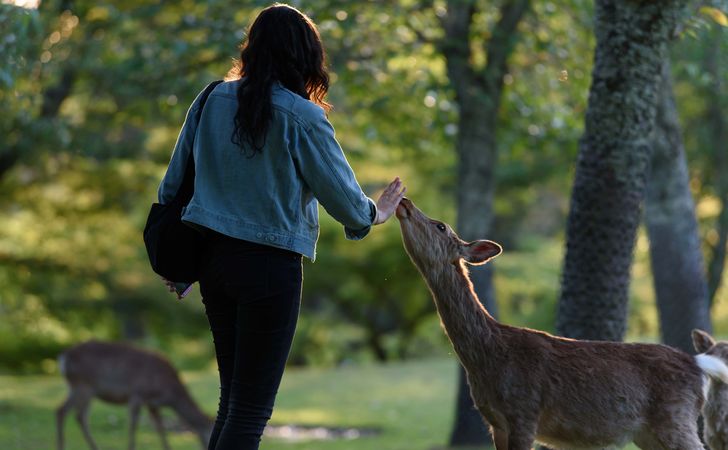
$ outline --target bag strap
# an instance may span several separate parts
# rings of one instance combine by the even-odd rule
[[[194,191],[195,167],[193,149],[191,149],[188,158],[183,180],[175,196],[175,200],[179,201],[184,205],[188,204],[191,199]],[[222,80],[217,80],[208,85],[201,94],[199,106],[195,115],[195,120],[199,127],[200,120],[204,106],[209,96],[216,86],[224,81]]]

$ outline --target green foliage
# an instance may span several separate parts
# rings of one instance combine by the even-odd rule
[[[35,11],[15,7],[2,3],[0,7],[0,27],[3,31],[2,39],[0,39],[0,87],[4,91],[13,87],[18,74],[24,71],[28,63],[26,56],[32,49],[32,44],[40,31],[38,15]]]
[[[409,356],[409,347],[422,321],[432,314],[434,310],[427,290],[422,282],[412,283],[419,275],[403,251],[400,236],[395,224],[387,225],[386,229],[374,231],[365,242],[355,244],[344,242],[341,238],[341,227],[327,219],[320,238],[321,246],[329,251],[320,256],[317,263],[307,268],[306,282],[312,287],[305,290],[306,301],[314,306],[334,305],[339,316],[362,327],[364,331],[364,340],[380,361],[396,357],[403,358]],[[387,341],[390,336],[395,336],[394,348],[389,348]]]
[[[728,18],[723,11],[717,8],[706,6],[702,6],[699,10],[700,13],[712,19],[716,23],[722,26],[728,26]]]
[[[212,350],[197,293],[181,303],[172,298],[148,268],[140,232],[189,103],[205,84],[225,75],[250,18],[266,1],[245,2],[234,6],[220,0],[159,2],[106,0],[101,2],[48,0],[36,11],[0,4],[0,203],[0,370],[53,372],[58,351],[71,343],[88,338],[132,339],[167,350],[182,367],[202,368],[212,360]],[[539,1],[520,26],[520,36],[509,66],[497,133],[499,153],[495,207],[498,218],[492,238],[504,244],[507,252],[494,263],[501,315],[507,322],[551,330],[558,286],[561,238],[577,141],[581,134],[592,61],[592,4],[585,0]],[[455,223],[457,107],[437,42],[442,36],[443,1],[346,2],[339,0],[312,0],[302,5],[317,22],[329,54],[332,79],[330,119],[364,189],[372,196],[389,180],[399,174],[410,188],[408,194],[427,214]],[[340,226],[323,213],[318,262],[306,265],[302,316],[292,355],[293,364],[337,365],[343,362],[391,359],[443,353],[448,349],[427,290],[402,249],[395,221],[374,230],[364,242],[345,242]],[[725,93],[710,92],[711,83],[701,63],[710,50],[703,26],[681,41],[675,53],[676,88],[698,196],[711,200],[719,174],[712,171],[710,141],[702,126],[708,97],[717,95],[725,102]],[[657,325],[645,311],[652,307],[645,290],[637,289],[632,333],[655,334]],[[482,3],[474,32],[485,42],[497,16],[497,5]],[[483,49],[475,48],[475,65],[485,64]],[[707,214],[705,224],[708,235],[715,214]],[[205,344],[191,345],[199,337]]]

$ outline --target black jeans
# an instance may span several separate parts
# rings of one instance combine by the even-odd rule
[[[221,389],[218,411],[208,450],[257,450],[263,430],[272,413],[274,402],[292,342],[299,311],[302,282],[301,254],[235,239],[210,231],[207,238],[208,244],[202,259],[202,269],[199,283],[205,309],[211,328],[219,371]]]

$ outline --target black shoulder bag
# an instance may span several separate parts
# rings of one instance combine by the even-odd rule
[[[152,269],[167,280],[178,282],[196,282],[199,277],[198,259],[203,243],[203,235],[197,230],[185,224],[181,220],[182,210],[190,201],[194,192],[194,184],[195,172],[193,151],[190,151],[183,180],[173,200],[166,204],[154,203],[149,213],[143,234],[144,241]],[[213,82],[207,86],[201,95],[200,104],[194,119],[199,123],[204,104],[212,91],[222,80]]]

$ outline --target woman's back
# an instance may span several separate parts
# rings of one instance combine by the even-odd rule
[[[219,84],[209,97],[204,107],[199,124],[189,123],[199,105],[197,100],[193,103],[182,131],[168,172],[160,187],[159,196],[162,203],[170,201],[181,181],[188,152],[193,148],[195,163],[195,192],[183,215],[184,221],[209,228],[232,237],[291,250],[313,259],[318,231],[317,197],[331,215],[345,226],[348,238],[357,239],[365,235],[376,214],[374,203],[363,194],[343,153],[322,108],[283,87],[280,83],[274,83],[271,89],[272,114],[262,147],[258,151],[236,144],[231,137],[234,131],[233,118],[238,107],[237,93],[241,80]]]

